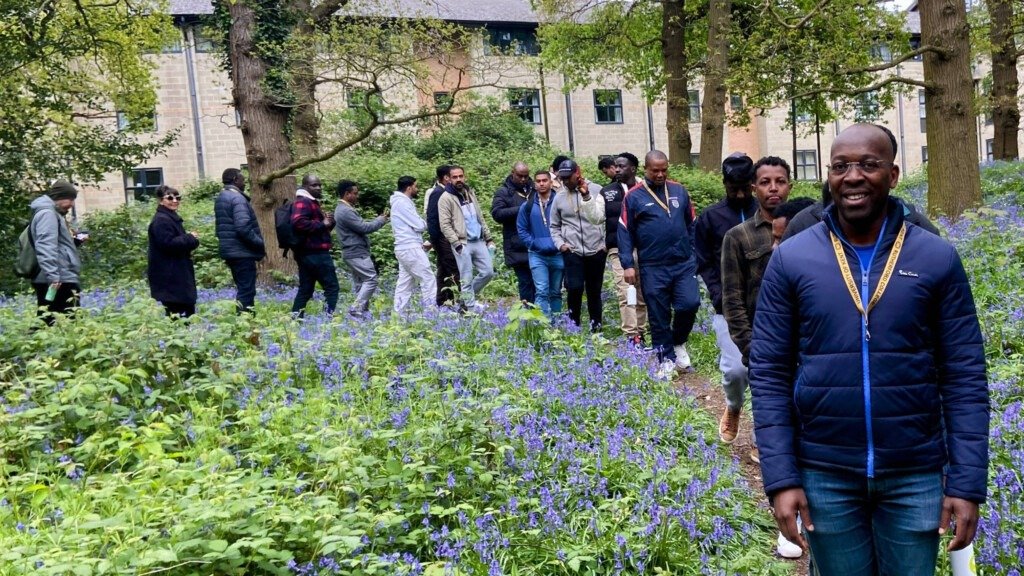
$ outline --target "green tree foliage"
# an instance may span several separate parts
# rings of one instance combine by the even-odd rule
[[[151,62],[144,53],[158,52],[173,40],[174,27],[160,4],[152,1],[48,0],[4,0],[0,12],[0,127],[0,187],[4,192],[38,190],[44,181],[60,176],[83,182],[95,181],[112,170],[127,168],[169,144],[172,137],[141,143],[130,130],[118,132],[114,124],[115,111],[125,112],[129,125],[143,130],[157,103]]]
[[[780,107],[789,108],[792,100],[796,99],[796,113],[816,116],[822,122],[858,114],[868,120],[874,111],[892,107],[898,90],[907,84],[921,85],[921,81],[897,75],[896,65],[913,57],[903,13],[891,12],[875,0],[768,0],[760,17],[742,21],[740,32],[746,41],[733,44],[728,83],[732,92],[744,95],[747,105],[733,117],[735,122],[745,125],[751,112]],[[923,46],[916,54],[929,50]]]

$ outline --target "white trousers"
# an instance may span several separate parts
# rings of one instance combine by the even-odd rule
[[[399,272],[394,294],[394,311],[399,312],[404,310],[412,298],[417,283],[419,288],[422,306],[426,309],[435,303],[436,291],[436,280],[432,270],[425,250],[419,246],[415,248],[396,249],[395,253],[399,266]]]

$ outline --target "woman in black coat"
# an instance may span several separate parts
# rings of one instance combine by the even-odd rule
[[[194,314],[197,296],[194,267],[190,255],[199,245],[199,235],[195,232],[186,232],[181,218],[177,213],[181,200],[181,194],[174,188],[162,185],[156,191],[159,204],[148,230],[149,245],[147,274],[152,296],[164,305],[168,316],[177,315],[184,317]]]

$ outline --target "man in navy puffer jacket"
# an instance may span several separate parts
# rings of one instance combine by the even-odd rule
[[[255,301],[257,270],[257,262],[265,257],[265,245],[255,212],[251,206],[250,198],[244,194],[245,178],[240,169],[230,168],[223,171],[222,180],[224,187],[217,197],[214,203],[216,235],[218,239],[220,257],[225,260],[231,271],[236,287],[236,299],[239,312],[251,312]]]
[[[889,138],[876,126],[861,123],[844,130],[833,143],[828,179],[834,200],[822,223],[780,245],[769,262],[757,302],[750,362],[755,427],[765,489],[773,501],[777,523],[786,537],[810,548],[821,575],[934,574],[939,535],[957,518],[950,550],[966,547],[975,536],[979,504],[985,501],[988,463],[988,399],[983,342],[968,280],[958,254],[948,242],[907,221],[901,204],[888,196],[900,177]],[[807,532],[805,541],[796,527],[798,513]]]

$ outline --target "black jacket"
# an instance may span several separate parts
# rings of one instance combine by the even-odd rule
[[[722,314],[721,249],[724,237],[728,231],[748,218],[752,218],[758,209],[757,203],[752,201],[740,212],[729,205],[726,198],[703,210],[697,221],[695,237],[695,250],[697,257],[698,273],[704,281],[708,291],[716,314]]]
[[[230,184],[222,190],[216,199],[214,208],[215,212],[216,234],[219,241],[219,254],[224,260],[250,258],[260,260],[266,255],[264,240],[254,211],[251,206],[249,197]]]
[[[432,244],[436,245],[442,236],[439,220],[438,203],[440,198],[445,191],[444,186],[436,185],[428,191],[428,200],[426,206],[425,213],[429,239]]]
[[[493,219],[502,226],[503,244],[503,252],[506,265],[510,266],[523,265],[528,265],[528,249],[519,237],[516,223],[520,207],[534,190],[532,183],[528,183],[524,188],[517,188],[509,175],[495,193],[490,212]]]
[[[197,300],[195,276],[191,254],[199,245],[199,240],[186,232],[182,219],[176,212],[159,205],[148,229],[148,259],[147,276],[152,297],[162,303],[194,304]]]
[[[606,244],[608,251],[618,248],[618,229],[623,200],[627,189],[623,184],[617,181],[613,181],[601,189],[601,193],[604,198],[604,202],[606,218]]]

